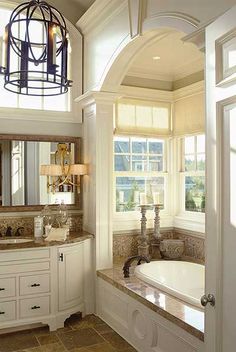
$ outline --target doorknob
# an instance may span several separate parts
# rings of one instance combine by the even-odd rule
[[[215,305],[215,298],[213,294],[209,294],[207,295],[203,295],[201,298],[201,305],[205,307],[209,302],[210,304],[210,305],[214,307]]]

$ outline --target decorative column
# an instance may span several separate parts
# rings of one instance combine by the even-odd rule
[[[84,187],[83,191],[84,195],[84,229],[95,235],[95,264],[96,270],[108,268],[111,268],[113,264],[113,203],[113,114],[113,105],[117,97],[114,93],[94,92],[89,92],[77,99],[82,105],[84,109],[84,163],[89,163],[89,175],[84,177]]]
[[[161,259],[160,248],[161,235],[160,232],[160,210],[161,204],[154,204],[154,210],[155,214],[154,223],[154,230],[151,243],[151,257],[154,259]]]
[[[147,222],[146,213],[149,208],[150,210],[150,206],[146,205],[140,205],[141,213],[141,233],[138,237],[138,254],[141,255],[149,257],[149,249],[148,240],[146,232],[146,224]]]

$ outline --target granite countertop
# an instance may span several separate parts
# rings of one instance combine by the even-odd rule
[[[106,269],[97,271],[97,275],[118,289],[122,291],[170,321],[174,323],[202,341],[204,341],[204,311],[188,304],[144,282],[135,277],[133,273],[134,268],[131,267],[130,272],[130,278],[124,278],[121,264],[115,264],[112,269]]]
[[[48,247],[74,243],[81,242],[87,239],[91,239],[95,237],[94,236],[86,231],[81,231],[83,232],[78,232],[70,233],[67,237],[65,241],[47,241],[44,239],[35,239],[34,237],[30,236],[21,236],[15,237],[11,236],[7,237],[5,236],[1,238],[0,239],[0,250],[5,250],[22,249],[33,248],[44,247]],[[33,241],[23,243],[9,244],[1,243],[1,239],[16,239],[16,238],[20,239],[22,238],[33,239]]]

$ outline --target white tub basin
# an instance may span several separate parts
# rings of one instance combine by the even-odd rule
[[[12,238],[10,239],[0,239],[0,244],[16,244],[21,243],[32,242],[33,240],[34,239],[20,238]]]
[[[135,275],[140,279],[148,283],[165,292],[199,308],[201,305],[200,301],[201,297],[204,293],[205,287],[205,267],[202,265],[193,263],[178,261],[153,261],[153,262],[140,265],[135,268]]]

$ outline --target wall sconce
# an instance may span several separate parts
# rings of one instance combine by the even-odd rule
[[[51,188],[52,193],[55,193],[57,188],[59,189],[64,186],[73,186],[77,187],[78,194],[80,191],[80,176],[88,174],[88,170],[87,165],[83,164],[72,164],[72,157],[71,152],[68,148],[68,145],[65,143],[58,143],[57,150],[55,153],[55,164],[43,165],[40,166],[40,176],[47,176],[47,188],[49,193]],[[74,177],[77,177],[77,182],[74,181]]]

